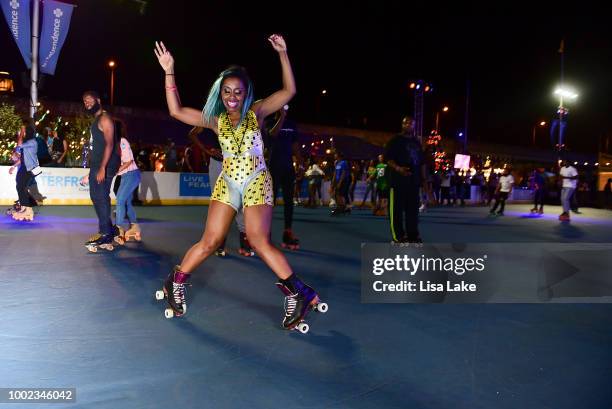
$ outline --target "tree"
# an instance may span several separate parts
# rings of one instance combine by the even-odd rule
[[[91,118],[82,115],[72,118],[68,123],[69,125],[64,130],[64,136],[69,146],[69,151],[68,158],[71,166],[81,166],[82,162],[82,156],[84,145],[89,145],[89,133],[88,131],[92,121]]]
[[[16,136],[21,126],[22,122],[20,115],[15,112],[15,106],[3,102],[0,106],[0,163],[5,164],[11,164],[11,154],[16,144]]]

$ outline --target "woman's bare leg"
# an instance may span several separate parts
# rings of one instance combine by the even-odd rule
[[[257,254],[280,279],[286,279],[292,275],[292,271],[283,253],[271,244],[270,239],[270,230],[273,208],[267,205],[246,206],[244,209],[246,233],[249,242]]]
[[[213,200],[210,203],[205,229],[201,239],[187,251],[181,263],[181,271],[185,273],[190,273],[218,248],[225,238],[236,212],[232,207],[224,203]]]

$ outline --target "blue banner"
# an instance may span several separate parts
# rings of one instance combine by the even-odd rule
[[[66,38],[69,28],[72,13],[74,5],[72,5],[52,0],[45,0],[43,10],[43,22],[40,43],[39,53],[40,69],[42,73],[54,75],[56,66],[60,52]]]
[[[10,30],[16,42],[22,56],[27,67],[31,69],[31,37],[30,0],[0,0],[0,4]]]
[[[209,174],[191,173],[181,173],[180,175],[179,196],[186,196],[209,197],[211,196],[211,189],[209,181]]]

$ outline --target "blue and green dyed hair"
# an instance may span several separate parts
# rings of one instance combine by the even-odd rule
[[[253,102],[254,96],[253,85],[245,69],[239,66],[231,66],[220,73],[218,77],[213,84],[209,92],[202,114],[205,123],[212,123],[214,117],[217,117],[226,110],[221,99],[221,88],[223,81],[227,78],[234,77],[240,79],[246,88],[246,95],[243,101],[240,122],[245,117]]]

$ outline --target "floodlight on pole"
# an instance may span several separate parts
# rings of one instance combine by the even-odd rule
[[[571,100],[578,98],[578,94],[572,90],[564,87],[557,87],[553,93],[561,98],[563,98]]]
[[[567,118],[568,110],[564,105],[564,101],[568,101],[575,100],[578,96],[577,92],[570,88],[564,85],[559,85],[554,91],[554,95],[559,98],[559,104],[557,112],[559,116],[553,123],[551,129],[551,135],[557,125],[558,127],[558,137],[557,150],[562,150],[565,146],[563,132]]]

